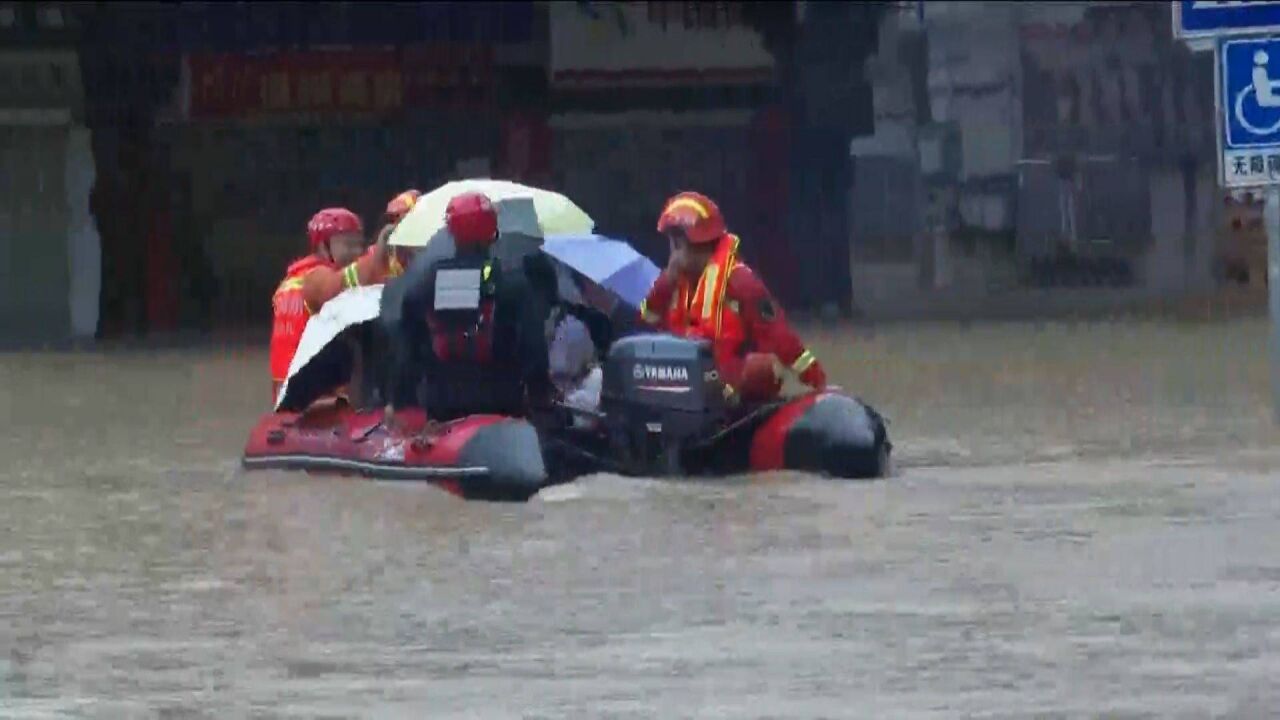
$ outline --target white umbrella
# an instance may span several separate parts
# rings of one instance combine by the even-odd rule
[[[426,248],[432,257],[449,257],[454,251],[453,239],[444,224],[446,206],[451,199],[464,192],[482,192],[492,200],[498,213],[500,240],[494,252],[505,266],[511,266],[525,255],[536,250],[545,235],[590,233],[594,227],[594,221],[578,206],[561,194],[507,181],[487,179],[469,179],[450,182],[421,197],[392,233],[388,243],[398,246]]]
[[[276,408],[279,408],[281,400],[287,396],[289,381],[306,367],[310,361],[329,345],[346,329],[376,319],[379,315],[383,284],[348,289],[323,305],[320,311],[308,321],[297,350],[291,363],[288,375],[276,398]]]

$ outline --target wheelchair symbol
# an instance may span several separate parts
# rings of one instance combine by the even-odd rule
[[[1238,93],[1234,105],[1234,112],[1239,125],[1255,135],[1269,135],[1280,131],[1280,113],[1274,123],[1268,126],[1256,125],[1249,121],[1244,110],[1244,102],[1247,95],[1254,94],[1257,108],[1280,108],[1280,96],[1275,91],[1280,88],[1280,81],[1271,81],[1267,67],[1269,56],[1264,50],[1258,50],[1254,55],[1254,66],[1252,72],[1252,82]]]

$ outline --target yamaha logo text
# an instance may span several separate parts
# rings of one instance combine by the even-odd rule
[[[640,364],[636,364],[633,370],[634,378],[639,381],[676,382],[689,382],[689,377],[687,367]]]

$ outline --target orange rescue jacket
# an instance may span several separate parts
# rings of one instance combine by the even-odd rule
[[[274,398],[280,386],[287,377],[290,365],[295,354],[312,311],[305,299],[303,282],[310,272],[321,268],[334,269],[334,264],[313,254],[295,261],[288,268],[284,277],[272,296],[273,322],[269,359]]]
[[[286,270],[286,275],[273,296],[273,329],[270,353],[270,367],[273,384],[273,401],[285,379],[310,316],[319,311],[324,304],[349,288],[385,282],[387,278],[402,273],[403,269],[392,253],[388,251],[386,261],[373,246],[357,260],[342,268],[314,255],[296,261]]]
[[[802,374],[816,363],[814,357],[792,329],[763,284],[751,269],[738,259],[739,237],[728,233],[720,240],[712,258],[694,286],[685,278],[660,277],[641,306],[642,320],[652,326],[659,326],[675,334],[706,339],[712,342],[715,360],[729,394],[741,381],[744,362],[750,352],[771,353],[794,372]]]

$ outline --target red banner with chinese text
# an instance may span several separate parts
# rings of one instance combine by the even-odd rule
[[[198,119],[241,117],[296,113],[323,113],[386,114],[412,108],[444,104],[472,105],[484,101],[492,84],[492,54],[488,48],[456,48],[442,47],[406,50],[296,51],[254,55],[230,54],[193,54],[187,57],[191,78],[189,116]]]

